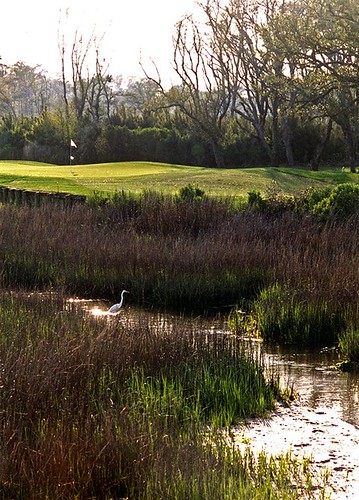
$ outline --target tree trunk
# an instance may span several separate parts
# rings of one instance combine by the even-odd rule
[[[354,173],[356,172],[357,152],[357,145],[356,134],[349,125],[348,127],[342,127],[344,137],[348,152],[349,166],[351,172]]]
[[[254,125],[257,133],[257,137],[260,143],[267,155],[270,161],[271,165],[276,166],[278,165],[278,161],[277,152],[271,148],[267,141],[265,137],[264,131],[259,126],[255,125]]]
[[[279,108],[279,101],[278,97],[273,98],[272,113],[272,140],[271,157],[271,161],[273,166],[278,166],[279,154],[280,134],[279,119],[278,114]]]
[[[313,157],[310,161],[309,166],[312,171],[318,171],[319,166],[323,153],[329,142],[332,130],[333,123],[332,119],[329,119],[327,124],[326,133],[324,140],[320,143],[318,143],[314,153]]]
[[[292,144],[292,119],[287,116],[283,118],[282,123],[282,128],[283,140],[285,148],[287,163],[289,167],[293,167],[294,163],[294,158]]]
[[[225,164],[222,152],[221,152],[220,148],[216,142],[214,141],[211,142],[212,149],[214,156],[217,169],[218,168],[225,168]]]

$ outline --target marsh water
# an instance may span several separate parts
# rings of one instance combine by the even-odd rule
[[[277,346],[272,348],[264,347],[267,361],[280,373],[282,381],[289,385],[293,384],[295,389],[298,393],[299,400],[302,405],[314,409],[320,407],[327,407],[336,410],[341,419],[359,428],[359,373],[345,373],[337,369],[336,365],[340,361],[335,348],[330,346],[325,348],[301,348],[297,346]]]
[[[289,406],[279,405],[274,413],[264,420],[254,419],[241,426],[237,426],[234,433],[239,446],[249,446],[256,452],[264,451],[275,455],[290,452],[297,456],[310,457],[319,483],[324,474],[330,473],[326,493],[330,495],[330,499],[359,499],[359,374],[341,372],[337,367],[339,360],[337,350],[331,346],[323,348],[290,346],[271,346],[261,345],[265,365],[272,371],[279,374],[282,385],[292,387],[297,395],[296,400]],[[314,482],[312,494],[314,498],[322,498],[322,489]]]
[[[306,348],[282,346],[268,346],[256,341],[254,349],[260,351],[266,367],[279,374],[282,385],[292,387],[297,395],[295,402],[289,406],[279,405],[276,411],[266,419],[253,419],[233,429],[235,438],[239,446],[251,446],[254,451],[264,451],[268,453],[277,454],[289,451],[297,455],[310,456],[318,472],[331,471],[330,488],[330,499],[352,499],[359,498],[359,374],[344,373],[337,369],[336,365],[339,361],[336,349],[331,346],[320,348]],[[147,314],[158,324],[170,327],[171,316],[148,313],[131,308],[126,308],[121,312],[123,320],[129,320],[137,314]],[[105,316],[109,304],[84,301],[80,301],[78,306],[86,309],[92,314]],[[230,335],[223,321],[217,319],[201,323],[208,331]],[[316,495],[321,498],[320,487]],[[245,344],[250,341],[242,340]],[[315,484],[313,490],[315,495]]]
[[[263,346],[265,357],[274,371],[278,371],[283,385],[292,385],[298,394],[297,400],[289,406],[278,406],[277,410],[265,420],[259,421],[255,419],[236,429],[236,436],[240,446],[244,436],[254,450],[270,452],[274,455],[289,451],[298,456],[306,456],[312,459],[313,467],[319,476],[328,471],[330,473],[328,489],[331,499],[359,499],[359,374],[344,373],[337,369],[336,365],[339,361],[337,351],[331,347],[303,349],[296,347],[276,347],[270,348]],[[313,494],[315,498],[321,498],[321,489],[315,490],[315,484]]]

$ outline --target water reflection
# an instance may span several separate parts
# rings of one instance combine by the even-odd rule
[[[102,316],[107,317],[107,316],[111,317],[119,315],[122,311],[117,312],[119,313],[110,313],[104,302],[99,302],[98,300],[94,300],[74,298],[69,298],[66,303],[66,310],[78,310],[80,309],[86,311],[91,315],[95,317],[98,317]]]
[[[301,403],[311,408],[327,407],[338,411],[338,416],[345,421],[359,427],[359,378],[358,374],[343,373],[336,368],[336,364],[340,361],[336,350],[315,348],[307,349],[302,349],[298,347],[289,347],[277,346],[273,348],[265,347],[265,356],[269,363],[277,369],[283,381],[287,384],[293,384],[300,397]]]
[[[112,316],[112,313],[108,313],[108,311],[106,311],[102,310],[97,307],[96,307],[89,309],[89,313],[93,316],[97,317],[102,316],[109,316],[111,314]]]
[[[244,339],[245,347],[255,354],[261,355],[269,369],[279,373],[283,385],[293,386],[295,391],[299,393],[300,400],[303,405],[313,409],[326,407],[335,411],[341,419],[359,428],[359,375],[340,372],[335,365],[340,361],[335,349],[306,348],[282,346],[267,346],[260,342],[249,341]],[[181,319],[172,315],[145,311],[128,306],[124,307],[118,314],[108,314],[108,302],[72,299],[68,303],[69,308],[84,310],[99,320],[110,321],[126,321],[127,325],[143,319],[144,325],[148,325],[150,321],[152,327],[160,334],[170,334],[174,324]],[[189,328],[200,325],[210,335],[221,333],[225,336],[231,335],[226,329],[224,320],[219,318],[207,321],[202,318],[192,319],[188,324]]]

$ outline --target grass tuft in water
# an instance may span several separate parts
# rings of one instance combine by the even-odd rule
[[[330,345],[334,343],[338,332],[343,327],[344,321],[335,305],[324,300],[314,301],[305,290],[296,290],[287,285],[276,283],[262,291],[253,303],[253,310],[252,314],[258,329],[259,334],[266,340],[272,342],[303,343],[312,343]]]

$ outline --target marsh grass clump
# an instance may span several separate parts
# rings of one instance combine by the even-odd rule
[[[359,371],[359,327],[358,318],[359,316],[358,311],[353,312],[353,310],[348,309],[347,314],[347,321],[346,328],[339,333],[338,344],[338,348],[340,355],[341,361],[338,366],[342,371]],[[356,305],[355,309],[357,309]]]
[[[348,329],[340,333],[338,346],[339,350],[342,360],[338,365],[339,368],[344,371],[359,371],[359,329],[348,328]]]
[[[150,481],[147,486],[147,490],[155,492],[155,498],[164,498],[185,499],[189,498],[211,500],[216,497],[227,500],[238,499],[246,499],[261,500],[265,498],[292,499],[315,498],[315,489],[320,488],[323,499],[326,498],[327,484],[327,478],[313,477],[309,459],[299,460],[289,453],[285,455],[276,457],[270,457],[263,452],[256,456],[248,447],[243,453],[235,445],[231,446],[228,442],[218,435],[212,437],[211,443],[199,449],[195,447],[186,447],[180,450],[179,455],[175,452],[172,456],[172,460],[165,471],[158,466],[153,478],[156,482]],[[151,498],[150,495],[143,498]]]
[[[336,305],[323,300],[318,302],[312,300],[308,291],[293,290],[287,284],[281,285],[277,283],[261,292],[253,304],[253,314],[259,334],[268,342],[303,343],[309,343],[331,345],[336,341],[337,333],[344,325],[344,319],[340,315]]]
[[[240,498],[243,492],[249,495],[285,491],[288,480],[297,482],[298,467],[304,485],[308,483],[305,465],[287,457],[278,462],[257,460],[249,453],[243,454],[223,444],[222,429],[247,416],[263,415],[272,409],[279,390],[274,381],[266,380],[258,360],[244,353],[235,337],[206,332],[199,324],[175,320],[169,329],[163,321],[150,321],[148,316],[114,318],[92,317],[84,311],[73,309],[65,298],[50,294],[36,294],[1,292],[0,297],[2,315],[8,314],[0,332],[1,387],[0,393],[0,493],[2,498],[56,499],[79,498],[205,498]],[[208,427],[212,435],[208,441]],[[299,498],[293,494],[287,498]]]

